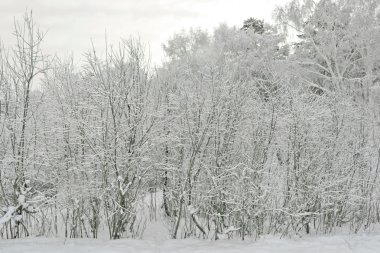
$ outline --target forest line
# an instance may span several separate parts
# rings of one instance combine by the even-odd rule
[[[106,54],[100,58],[95,48],[89,48],[83,66],[75,66],[72,60],[46,56],[41,49],[45,36],[29,12],[15,24],[15,47],[0,49],[0,171],[0,238],[17,238],[33,235],[97,238],[99,233],[106,232],[110,239],[126,237],[141,238],[145,228],[158,210],[169,227],[168,234],[171,238],[257,238],[265,234],[298,235],[314,233],[324,234],[347,229],[352,232],[373,229],[380,220],[379,167],[380,163],[380,28],[379,1],[334,0],[305,0],[303,4],[293,1],[275,11],[278,23],[274,26],[254,18],[247,19],[240,27],[218,26],[211,35],[198,28],[176,34],[162,47],[168,57],[159,68],[151,66],[144,47],[139,39],[121,40],[118,46],[106,46]],[[163,202],[154,206],[147,204],[147,196],[152,193],[159,194]],[[297,42],[287,41],[288,29],[297,34]],[[40,89],[32,89],[38,77],[41,82]]]

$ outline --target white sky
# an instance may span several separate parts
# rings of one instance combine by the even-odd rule
[[[149,44],[153,62],[160,62],[163,56],[162,45],[176,32],[193,27],[201,27],[210,31],[220,23],[231,25],[241,26],[244,20],[250,17],[260,18],[270,23],[272,16],[272,12],[276,5],[282,5],[290,0],[58,0],[0,0],[0,38],[6,46],[11,44],[14,18],[20,19],[26,10],[33,10],[35,20],[42,30],[48,31],[43,47],[46,54],[52,54],[57,53],[60,57],[73,53],[77,60],[81,58],[84,52],[91,48],[91,38],[100,52],[104,46],[105,34],[106,32],[109,43],[116,44],[120,38],[127,38],[138,35],[144,43]]]

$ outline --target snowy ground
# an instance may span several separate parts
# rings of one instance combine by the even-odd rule
[[[32,238],[16,240],[0,240],[0,252],[5,253],[103,253],[156,252],[192,252],[225,253],[229,252],[234,253],[268,253],[272,252],[291,253],[307,252],[330,253],[335,253],[356,252],[365,253],[369,252],[374,253],[380,252],[380,234],[374,235],[354,235],[328,236],[298,239],[288,239],[266,238],[255,242],[251,241],[228,241],[186,240],[157,240],[153,239],[141,240],[132,240],[124,239],[113,241],[86,239],[71,239],[73,240],[38,238]]]

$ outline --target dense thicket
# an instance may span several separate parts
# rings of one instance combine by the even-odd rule
[[[123,237],[141,237],[147,224],[159,213],[168,226],[168,235],[173,238],[199,237],[217,239],[224,236],[244,238],[270,234],[286,235],[312,233],[330,233],[344,228],[352,231],[369,230],[380,221],[380,196],[378,179],[380,164],[380,22],[378,1],[333,0],[295,2],[276,10],[278,27],[274,27],[254,18],[246,20],[242,29],[220,25],[211,36],[198,28],[176,34],[163,46],[168,59],[160,67],[152,68],[141,42],[136,39],[123,40],[115,47],[106,46],[105,55],[99,56],[93,47],[86,55],[85,63],[80,67],[74,66],[72,59],[47,58],[40,49],[45,35],[38,30],[30,13],[21,22],[15,24],[15,48],[1,49],[0,69],[0,203],[2,210],[0,221],[0,237],[13,238],[31,235],[63,235],[67,237],[96,237],[105,230],[112,239]],[[289,42],[287,32],[297,36],[297,41]]]

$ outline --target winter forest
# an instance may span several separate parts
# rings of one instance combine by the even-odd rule
[[[270,235],[283,237],[332,234],[347,230],[351,233],[379,231],[380,215],[380,45],[380,2],[376,0],[294,0],[274,10],[274,21],[270,24],[254,17],[243,17],[240,28],[221,24],[211,32],[197,28],[175,33],[163,46],[166,60],[155,66],[150,61],[149,48],[138,36],[121,40],[115,46],[104,40],[102,52],[90,43],[81,64],[75,64],[72,57],[62,58],[45,54],[42,48],[48,33],[38,26],[38,17],[28,10],[24,16],[15,17],[13,47],[0,47],[0,239],[22,238],[35,236],[73,238],[142,239],[147,227],[160,220],[165,228],[165,237],[173,239],[226,239],[245,240]]]

